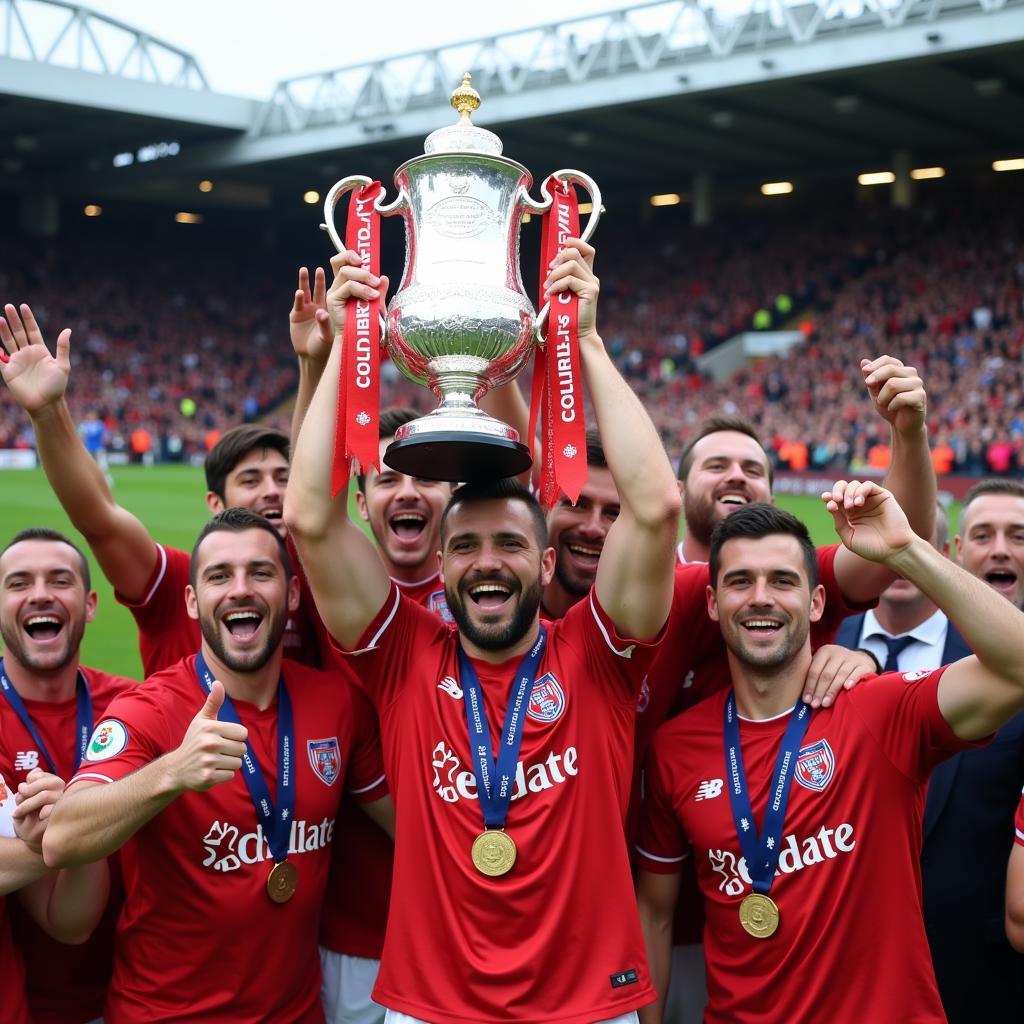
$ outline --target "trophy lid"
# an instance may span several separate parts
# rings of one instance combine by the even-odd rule
[[[496,156],[501,156],[503,144],[496,134],[472,124],[470,114],[481,106],[481,96],[472,86],[470,73],[466,71],[461,85],[453,91],[450,104],[460,115],[459,122],[434,131],[425,139],[424,152],[428,155],[450,153],[473,153]]]

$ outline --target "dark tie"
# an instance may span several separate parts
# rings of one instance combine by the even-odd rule
[[[900,671],[898,663],[899,656],[908,645],[916,641],[912,635],[905,635],[897,637],[882,637],[887,649],[887,658],[882,672],[896,672]]]

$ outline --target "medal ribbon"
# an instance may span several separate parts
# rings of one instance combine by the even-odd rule
[[[540,468],[539,499],[544,508],[551,508],[561,491],[575,504],[587,477],[586,452],[586,431],[578,332],[579,297],[572,290],[553,294],[550,300],[545,351],[537,350],[533,376],[529,431],[530,443],[535,439],[538,417],[541,422],[542,463]],[[543,302],[543,285],[552,261],[565,246],[566,239],[580,235],[578,202],[574,186],[551,176],[546,183],[553,201],[542,222],[540,285],[539,301]]]
[[[80,669],[77,674],[76,693],[76,731],[77,743],[73,773],[77,771],[84,757],[93,726],[93,711],[88,682]],[[0,657],[0,690],[34,742],[40,755],[47,763],[52,774],[59,775],[54,761],[49,753],[30,716],[20,695],[7,677],[3,665],[3,659]]]
[[[762,830],[759,837],[753,813],[743,763],[734,691],[730,693],[725,705],[725,719],[724,738],[729,794],[736,831],[752,882],[753,890],[767,895],[771,888],[780,852],[785,813],[797,755],[811,717],[811,708],[800,700],[794,707],[777,758]]]
[[[379,469],[379,440],[378,431],[380,396],[380,299],[353,297],[347,301],[340,374],[331,485],[332,497],[347,484],[353,458],[357,460],[363,473],[370,467]],[[345,247],[359,254],[363,267],[375,276],[380,276],[380,217],[373,205],[382,193],[380,182],[375,181],[353,192],[349,203]]]
[[[511,688],[497,761],[493,756],[491,735],[486,714],[483,694],[475,668],[460,644],[458,650],[460,677],[467,720],[471,754],[485,826],[489,829],[504,827],[512,795],[526,717],[525,703],[531,693],[546,640],[546,629],[541,626],[537,641],[521,662]]]
[[[251,742],[246,739],[246,753],[242,762],[242,774],[275,863],[279,863],[287,859],[295,803],[294,724],[292,706],[282,673],[278,688],[278,756],[276,793],[278,800],[277,806],[272,802],[266,780],[256,758]],[[199,684],[206,694],[210,693],[214,679],[207,666],[203,655],[200,651],[196,657],[196,673]],[[241,725],[241,721],[227,693],[217,719]]]

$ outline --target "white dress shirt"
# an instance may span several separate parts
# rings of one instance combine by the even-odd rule
[[[948,629],[948,617],[940,609],[918,626],[904,634],[891,634],[880,625],[873,610],[868,610],[865,614],[859,647],[869,651],[878,659],[880,665],[884,667],[888,654],[884,638],[909,635],[915,639],[897,657],[900,672],[937,669],[941,665]]]

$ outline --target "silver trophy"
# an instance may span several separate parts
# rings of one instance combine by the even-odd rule
[[[540,203],[530,198],[531,174],[524,166],[502,155],[502,143],[494,133],[471,124],[470,115],[481,103],[467,73],[450,100],[461,120],[428,135],[423,154],[402,164],[393,175],[398,197],[385,204],[383,190],[374,207],[381,216],[402,215],[406,228],[406,260],[401,282],[389,304],[382,332],[391,359],[408,379],[432,389],[442,402],[434,411],[401,427],[383,457],[387,465],[400,472],[431,479],[458,481],[517,475],[531,467],[531,451],[512,427],[483,412],[476,404],[486,392],[515,378],[530,357],[534,343],[542,344],[548,304],[537,314],[523,287],[519,263],[519,231],[524,214],[544,214],[553,201],[544,184]],[[346,247],[334,224],[334,209],[344,193],[371,183],[367,176],[351,175],[335,183],[324,201],[324,227],[339,252]],[[586,241],[594,234],[601,211],[601,194],[594,180],[579,171],[563,168],[554,178],[583,186],[589,194],[593,210],[580,236]]]

